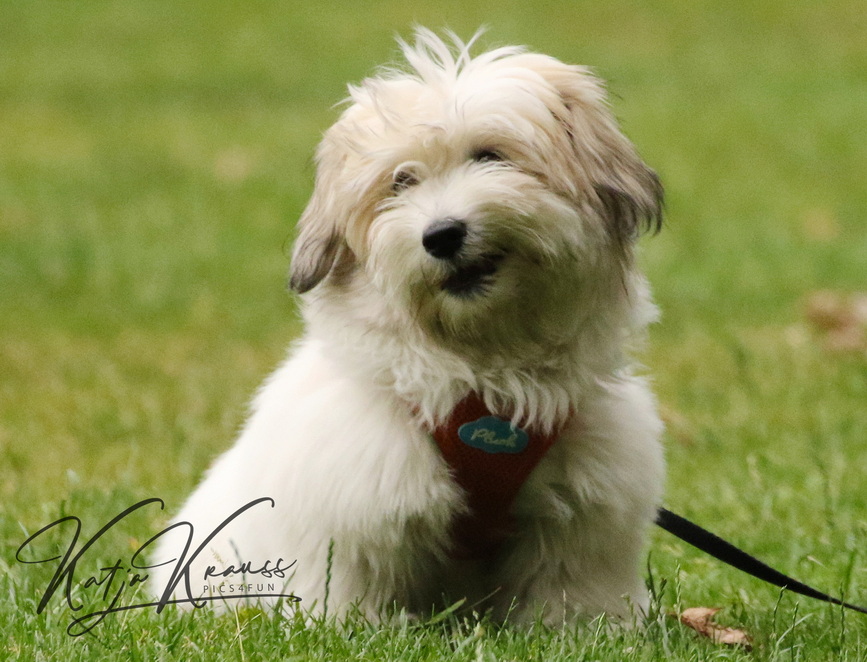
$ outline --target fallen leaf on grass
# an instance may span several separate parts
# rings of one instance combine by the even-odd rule
[[[854,293],[850,294],[827,290],[821,290],[813,293],[807,298],[804,309],[804,316],[817,333],[821,341],[829,351],[842,353],[867,351],[867,293]]]
[[[713,622],[713,616],[721,610],[717,608],[693,607],[684,610],[679,616],[681,623],[692,629],[701,635],[710,639],[715,643],[733,646],[740,646],[751,651],[752,641],[750,637],[745,631],[721,626]]]

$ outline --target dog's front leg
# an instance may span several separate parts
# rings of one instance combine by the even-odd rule
[[[500,565],[501,595],[495,607],[498,616],[521,623],[532,622],[539,617],[550,626],[561,626],[577,617],[594,617],[603,613],[627,624],[635,623],[647,612],[648,596],[640,572],[646,528],[649,524],[646,517],[626,516],[603,507],[591,507],[565,520],[541,519],[531,523]]]

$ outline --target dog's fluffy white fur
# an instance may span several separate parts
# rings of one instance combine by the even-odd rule
[[[659,224],[662,189],[616,126],[599,81],[585,69],[511,46],[475,56],[452,34],[450,44],[421,29],[413,45],[401,44],[409,67],[387,70],[351,89],[348,106],[318,147],[316,187],[300,222],[291,268],[291,286],[301,294],[306,332],[255,398],[251,416],[235,446],[218,459],[175,519],[195,525],[194,545],[235,510],[259,496],[275,500],[247,511],[214,537],[191,566],[192,593],[202,592],[205,567],[297,560],[285,588],[301,598],[301,608],[318,612],[341,613],[355,604],[370,617],[380,617],[394,607],[418,613],[463,598],[503,619],[560,623],[577,615],[630,617],[648,606],[640,569],[647,532],[660,501],[664,469],[655,401],[644,379],[632,373],[626,351],[657,313],[633,258],[633,243],[642,229]],[[471,390],[480,394],[492,411],[545,428],[566,427],[521,490],[512,508],[516,530],[494,559],[483,562],[450,558],[450,523],[466,509],[466,498],[428,433]],[[422,240],[433,224],[444,221],[462,229],[437,256]],[[161,537],[156,562],[168,562],[180,555],[179,528]],[[149,584],[162,591],[174,565],[155,568]]]

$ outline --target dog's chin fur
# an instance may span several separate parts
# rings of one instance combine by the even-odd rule
[[[454,48],[421,29],[414,46],[402,45],[410,71],[390,70],[351,89],[348,107],[320,144],[315,190],[300,221],[290,282],[302,294],[306,333],[258,395],[241,438],[215,464],[175,520],[192,522],[199,538],[252,498],[272,497],[276,505],[253,508],[224,529],[190,567],[194,594],[207,566],[296,559],[285,589],[301,597],[304,610],[323,611],[342,613],[355,604],[373,618],[396,608],[423,612],[461,598],[516,622],[540,617],[557,625],[576,615],[630,617],[648,606],[639,570],[645,538],[660,499],[663,474],[659,419],[646,382],[631,372],[626,352],[656,314],[644,280],[635,267],[632,244],[642,228],[658,226],[662,196],[658,181],[616,126],[599,83],[587,70],[517,48],[500,48],[471,59],[468,46],[453,37]],[[466,509],[466,499],[428,433],[471,391],[479,393],[493,412],[549,430],[566,426],[512,505],[516,531],[495,558],[484,563],[456,561],[448,555],[451,522]],[[457,251],[444,257],[426,250],[421,237],[433,222],[458,220],[467,231]],[[159,542],[158,562],[179,554],[174,532]],[[150,584],[161,589],[168,580],[171,563],[156,570]]]

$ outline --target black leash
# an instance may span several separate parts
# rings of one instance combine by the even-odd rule
[[[721,561],[754,577],[791,592],[837,605],[862,613],[867,615],[867,608],[851,604],[821,592],[790,577],[772,568],[721,538],[686,519],[664,508],[659,508],[655,523],[663,529],[700,550]]]

